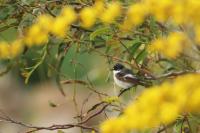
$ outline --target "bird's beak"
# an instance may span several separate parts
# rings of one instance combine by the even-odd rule
[[[110,71],[113,71],[115,69],[111,68],[110,67]]]

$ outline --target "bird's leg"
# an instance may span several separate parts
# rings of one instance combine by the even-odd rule
[[[119,98],[122,94],[131,89],[131,87],[126,89],[121,89],[119,94],[118,95]]]
[[[121,89],[119,95],[118,93],[118,97],[119,97],[124,93],[127,91],[128,91],[132,88],[134,87],[135,89],[136,92],[136,88],[135,87],[137,86],[134,86],[132,87],[130,87],[126,89]]]

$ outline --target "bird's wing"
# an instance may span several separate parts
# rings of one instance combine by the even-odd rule
[[[133,74],[133,72],[129,69],[125,69],[116,74],[116,76],[119,80],[129,83],[136,85],[141,85],[147,87],[149,87],[151,84],[144,81],[140,78]]]
[[[139,79],[135,76],[133,75],[132,71],[127,69],[127,70],[122,71],[116,74],[116,76],[119,80],[129,83],[135,84],[139,84]]]

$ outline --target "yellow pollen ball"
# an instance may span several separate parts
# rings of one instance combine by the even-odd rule
[[[80,15],[81,23],[83,27],[88,28],[94,25],[95,22],[97,17],[96,14],[96,10],[94,8],[90,7],[88,7],[84,8],[82,11],[81,9]]]
[[[121,4],[118,2],[114,2],[109,4],[107,9],[105,9],[105,10],[101,16],[100,18],[102,22],[107,23],[112,23],[115,19],[116,17],[120,16],[121,12]]]

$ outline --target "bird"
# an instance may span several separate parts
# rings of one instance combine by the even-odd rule
[[[113,77],[115,84],[123,89],[128,89],[135,86],[140,85],[147,87],[150,85],[148,84],[150,83],[146,82],[138,76],[132,72],[132,70],[127,68],[123,65],[119,63],[117,63],[113,66],[112,71],[113,69]]]

